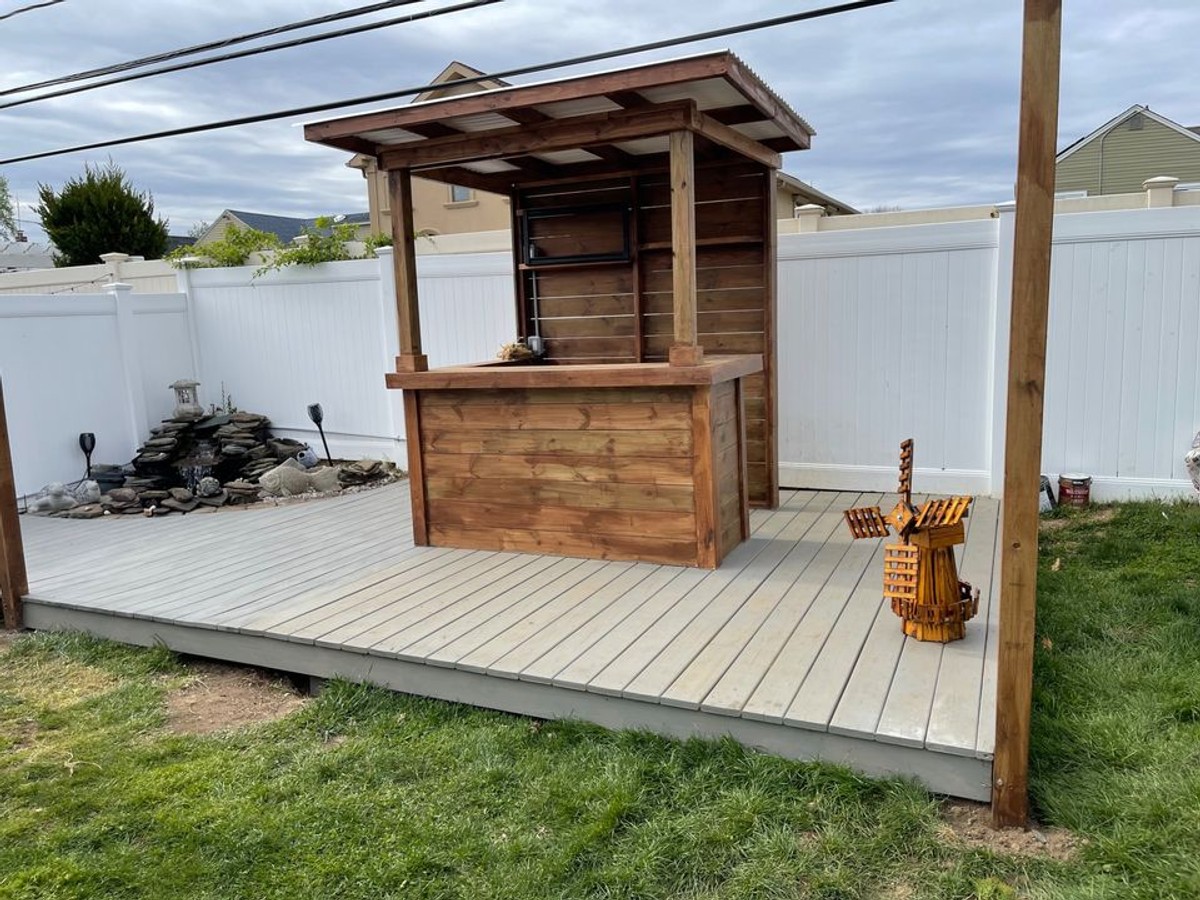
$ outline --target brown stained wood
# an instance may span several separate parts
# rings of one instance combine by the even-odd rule
[[[698,316],[708,313],[749,312],[762,316],[762,287],[756,287],[751,289],[703,290],[697,292],[697,306]],[[673,295],[669,292],[658,293],[647,294],[644,299],[644,308],[647,316],[673,316]],[[697,319],[700,333],[709,331],[714,320]],[[761,319],[757,331],[762,332],[765,319]]]
[[[623,535],[640,537],[650,543],[663,539],[671,541],[692,539],[696,527],[692,511],[606,508],[579,508],[548,504],[523,506],[452,499],[429,500],[430,520],[440,526],[525,530],[540,532],[563,532],[582,536]]]
[[[0,380],[0,602],[3,612],[3,624],[6,629],[19,630],[23,624],[22,598],[28,594],[29,588],[17,502],[12,456],[4,401],[3,384]]]
[[[761,354],[763,346],[763,337],[761,333],[736,333],[726,334],[698,333],[698,344],[706,354],[713,355],[731,354],[736,355]],[[664,355],[678,343],[669,335],[661,335],[647,334],[644,340],[647,355]]]
[[[427,368],[422,353],[413,215],[413,199],[411,175],[406,169],[389,173],[388,180],[392,229],[394,237],[393,261],[400,354],[408,362],[398,364],[398,370],[420,371]]]
[[[777,278],[778,222],[775,211],[775,195],[776,173],[774,168],[768,168],[764,184],[763,229],[765,237],[763,271],[764,289],[763,306],[765,313],[764,337],[761,351],[764,361],[763,368],[765,419],[762,426],[753,431],[754,436],[766,442],[767,482],[764,493],[751,496],[772,510],[779,507],[777,346]]]
[[[492,404],[449,405],[425,405],[422,410],[422,425],[427,430],[450,428],[524,430],[562,430],[575,429],[685,431],[691,428],[689,407],[682,404],[639,403],[623,404],[611,403],[593,404],[547,403],[527,404],[504,402]]]
[[[548,322],[558,318],[571,318],[601,316],[619,316],[632,315],[635,302],[633,294],[609,295],[539,298],[539,308],[543,325]]]
[[[617,483],[601,481],[554,481],[531,478],[506,477],[500,478],[431,476],[426,477],[427,495],[431,500],[456,499],[499,504],[542,504],[579,508],[618,508],[628,510],[672,510],[692,513],[694,506],[692,484],[657,484]]]
[[[748,402],[745,395],[746,379],[738,379],[735,383],[735,400],[738,417],[739,437],[737,442],[738,456],[737,460],[739,487],[740,513],[740,540],[746,540],[750,534],[749,507],[750,498],[747,471],[747,429],[746,406]]]
[[[602,141],[613,142],[669,133],[694,126],[698,118],[693,101],[675,101],[637,110],[608,112],[548,121],[530,126],[517,126],[398,145],[384,149],[378,154],[380,169],[392,169],[443,165],[573,149]]]
[[[779,168],[782,162],[779,154],[758,141],[748,137],[734,128],[719,121],[714,117],[701,113],[695,130],[709,140],[727,148],[742,156],[755,161],[773,170]]]
[[[616,458],[609,456],[565,456],[526,454],[518,457],[483,455],[426,453],[423,457],[426,478],[533,479],[542,482],[557,482],[689,486],[693,483],[690,457],[628,458]]]
[[[762,336],[764,323],[764,312],[759,309],[709,310],[705,309],[698,312],[698,334],[740,332],[753,333]],[[653,313],[645,317],[644,334],[649,335],[668,335],[673,333],[672,316],[661,313]]]
[[[636,249],[640,241],[639,209],[642,201],[637,177],[629,177],[629,187],[632,197],[632,207],[634,214],[630,216],[630,226],[629,239],[632,250],[632,262],[631,275],[634,291],[633,303],[635,351],[637,362],[643,362],[645,357],[643,344],[644,318],[644,304],[641,267],[641,257]]]
[[[696,565],[696,549],[694,539],[674,541],[658,540],[649,547],[644,537],[624,535],[578,535],[565,532],[544,532],[528,530],[480,528],[447,525],[431,527],[431,541],[436,546],[590,557],[613,560],[641,560],[673,565]]]
[[[487,112],[496,112],[511,118],[513,111],[563,101],[601,96],[627,98],[631,104],[615,103],[629,109],[643,108],[646,103],[639,90],[712,78],[724,78],[763,112],[763,118],[773,120],[791,138],[788,149],[803,149],[809,147],[809,133],[797,116],[727,50],[701,56],[570,78],[543,84],[463,95],[425,103],[408,105],[380,112],[364,113],[305,125],[305,139],[337,146],[337,138],[357,136],[364,132],[398,127],[407,128],[424,123]]]
[[[713,388],[713,417],[714,425],[721,425],[736,419],[738,412],[736,382],[726,382]]]
[[[549,339],[579,337],[628,337],[633,339],[636,347],[637,339],[637,317],[633,315],[593,316],[540,318],[540,328],[542,336]]]
[[[1004,496],[1002,515],[998,671],[992,805],[994,823],[1000,827],[1025,825],[1028,818],[1028,765],[1036,604],[1038,539],[1038,498],[1043,427],[1043,406],[1054,205],[1055,162],[1061,45],[1061,0],[1026,0],[1024,8],[1024,40],[1021,85],[1021,102],[1006,425]]]
[[[761,293],[764,287],[762,254],[758,252],[746,255],[752,260],[744,264],[715,267],[709,265],[702,259],[703,263],[697,271],[697,290],[701,292],[718,291],[757,291],[757,295],[751,294],[755,301],[754,306],[761,309]],[[669,294],[671,290],[671,274],[668,262],[661,269],[656,267],[647,272],[643,283],[645,291],[652,294]],[[643,254],[644,259],[649,254]]]
[[[693,461],[693,482],[695,489],[694,531],[698,566],[705,568],[716,568],[720,560],[720,549],[718,545],[718,503],[712,428],[712,391],[708,388],[697,388],[693,393],[692,416],[693,423],[692,442],[694,448]]]
[[[428,531],[428,513],[425,492],[424,453],[421,446],[421,407],[419,395],[411,391],[405,391],[403,397],[405,417],[408,472],[412,512],[414,545],[425,546],[429,544]]]
[[[762,216],[762,194],[756,197],[732,199],[696,205],[694,230],[697,240],[722,239],[732,235],[746,235],[759,238],[759,223]],[[640,246],[662,244],[671,240],[672,217],[670,207],[643,209],[640,219]]]
[[[548,338],[545,342],[545,354],[549,360],[569,359],[587,360],[589,358],[622,358],[631,363],[636,362],[637,351],[635,337],[631,334],[626,337],[613,337],[597,338],[589,337],[567,338]]]
[[[691,132],[675,131],[670,134],[671,186],[671,219],[670,238],[672,242],[673,268],[674,324],[673,347],[695,347],[697,343],[696,272],[694,190],[694,141]]]
[[[553,430],[532,430],[522,431],[451,428],[422,428],[422,450],[436,453],[569,456],[660,457],[686,457],[692,454],[692,437],[687,431]]]
[[[633,404],[647,403],[690,409],[690,391],[683,387],[644,388],[626,387],[619,391],[601,388],[510,389],[498,394],[473,390],[445,390],[428,392],[422,395],[423,410],[437,406],[453,406],[474,410],[487,410],[497,406],[508,407],[535,404],[566,404],[596,407],[609,405],[623,407]]]
[[[538,365],[464,367],[446,367],[425,372],[389,374],[386,379],[388,387],[421,390],[458,389],[603,388],[642,388],[713,384],[757,373],[762,369],[762,357],[754,353],[706,358],[701,365],[690,367],[673,367],[660,363],[603,364],[566,366]]]
[[[539,298],[545,299],[569,297],[627,295],[631,298],[634,287],[632,280],[631,270],[627,268],[595,268],[584,271],[574,271],[545,269],[539,270]]]

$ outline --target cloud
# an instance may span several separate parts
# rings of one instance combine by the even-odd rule
[[[521,83],[729,46],[819,131],[811,150],[784,158],[788,170],[856,206],[900,205],[906,208],[993,202],[1010,198],[1015,175],[1021,29],[1020,4],[980,0],[906,0],[878,8],[515,80]],[[706,2],[623,0],[508,0],[477,10],[0,111],[0,155],[7,156],[395,90],[425,83],[453,58],[493,72],[789,13],[798,7],[769,0],[710,0]],[[324,116],[300,116],[274,122],[11,165],[1,170],[25,206],[34,202],[38,182],[58,185],[81,172],[84,162],[117,161],[179,233],[229,207],[300,216],[366,208],[364,183],[339,152],[305,143],[296,123]],[[1078,138],[1138,101],[1186,125],[1200,123],[1189,35],[1200,29],[1200,7],[1191,0],[1168,0],[1136,6],[1117,0],[1091,0],[1065,9],[1060,147]],[[84,2],[59,4],[5,21],[5,87],[330,12],[328,0],[270,0],[215,6],[195,0],[108,0],[101,8]],[[351,24],[448,4],[451,0],[430,2],[347,22]]]

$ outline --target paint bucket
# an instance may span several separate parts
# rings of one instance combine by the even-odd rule
[[[1088,507],[1090,500],[1090,489],[1092,480],[1090,476],[1079,474],[1060,474],[1059,479],[1059,494],[1058,501],[1060,505],[1070,507],[1081,508]]]

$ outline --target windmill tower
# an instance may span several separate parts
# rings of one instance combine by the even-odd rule
[[[893,528],[903,542],[885,545],[883,594],[894,612],[901,617],[904,633],[922,641],[947,642],[965,637],[965,622],[977,615],[979,591],[958,577],[953,547],[966,541],[963,522],[973,498],[967,495],[931,500],[914,509],[912,502],[913,440],[907,439],[900,446],[899,503],[885,516],[879,507],[865,507],[845,510],[845,519],[854,538],[876,538],[890,536]]]

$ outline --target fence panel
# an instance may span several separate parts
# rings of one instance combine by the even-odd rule
[[[991,325],[995,288],[998,228],[995,220],[781,236],[779,251],[779,375],[781,483],[808,487],[891,490],[895,487],[898,443],[910,435],[916,442],[920,490],[987,490],[989,458]]]

